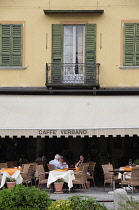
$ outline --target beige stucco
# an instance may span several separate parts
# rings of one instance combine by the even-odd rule
[[[79,21],[82,22],[95,23],[97,26],[97,62],[101,63],[100,72],[100,87],[139,87],[139,69],[121,69],[118,67],[122,65],[122,24],[124,21],[128,22],[136,20],[139,23],[139,0],[93,0],[73,0],[69,1],[65,0],[23,0],[25,1],[17,0],[0,0],[0,24],[4,21],[8,22],[10,21],[14,22],[19,21],[24,22],[24,41],[23,64],[27,68],[24,70],[0,70],[0,87],[11,86],[29,87],[40,86],[45,86],[46,75],[46,71],[45,67],[46,63],[51,63],[51,32],[52,24],[59,23],[64,21],[75,22]],[[104,14],[57,14],[45,15],[43,11],[45,9],[83,9],[100,9],[104,10]]]

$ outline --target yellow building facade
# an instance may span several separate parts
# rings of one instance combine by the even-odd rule
[[[57,0],[58,1],[50,0],[33,0],[17,1],[19,0],[9,1],[0,0],[0,24],[23,24],[22,33],[22,65],[23,69],[18,67],[14,68],[0,66],[0,87],[45,87],[46,79],[46,63],[52,63],[52,24],[76,25],[96,24],[96,63],[100,63],[99,82],[99,87],[139,87],[139,68],[138,64],[135,66],[131,65],[130,67],[122,68],[124,65],[124,23],[139,23],[139,18],[138,9],[139,5],[137,0],[130,1],[130,0],[104,0],[71,1]],[[59,12],[62,10],[66,10],[68,12]],[[89,10],[95,11],[89,14]],[[103,11],[102,13],[96,12],[100,10]],[[49,12],[44,13],[44,9]],[[86,10],[86,13],[82,12]],[[54,12],[58,10],[58,13]]]

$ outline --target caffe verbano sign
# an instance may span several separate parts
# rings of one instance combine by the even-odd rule
[[[68,138],[70,136],[75,137],[79,136],[83,137],[88,136],[90,137],[95,136],[99,136],[97,137],[103,136],[107,137],[111,135],[115,137],[118,135],[122,136],[129,135],[129,136],[138,135],[139,137],[139,128],[96,128],[80,129],[76,128],[68,129],[62,128],[64,129],[58,129],[34,128],[10,128],[6,129],[4,128],[0,128],[0,136],[3,137],[7,136],[11,137],[15,136],[19,137],[24,136],[27,138],[31,136],[35,138],[38,137],[38,136],[43,138],[48,136],[49,137],[51,138],[57,136],[55,137],[61,138],[59,137],[64,136]]]
[[[48,130],[43,129],[45,130],[42,129],[40,130],[39,131],[39,135],[58,135],[56,134],[65,135],[87,135],[88,131],[85,129],[63,129],[65,130],[61,129],[63,130],[58,129],[60,130],[51,129],[53,130],[49,129],[51,130],[48,129]]]

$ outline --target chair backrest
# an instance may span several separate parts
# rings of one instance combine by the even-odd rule
[[[45,172],[43,165],[37,165],[36,167],[38,172],[39,178],[40,181],[45,179],[45,174],[41,174]]]
[[[81,180],[84,184],[87,180],[87,174],[88,166],[90,165],[85,164],[87,165],[84,165],[82,171]]]
[[[131,181],[133,185],[135,183],[139,185],[139,167],[135,166],[137,167],[133,167],[132,169],[131,176]],[[133,184],[133,182],[134,182],[134,183]]]
[[[48,170],[50,171],[55,170],[55,166],[52,164],[47,164]]]
[[[81,163],[79,166],[79,171],[82,171],[84,166],[86,166],[86,164],[89,168],[89,163]]]
[[[36,170],[36,167],[38,163],[36,162],[32,162],[28,164],[32,165],[34,170]]]
[[[9,168],[13,168],[14,166],[13,162],[7,162],[8,169]]]
[[[28,173],[27,173],[29,177],[33,178],[34,176],[35,170],[34,165],[30,165],[28,169]]]
[[[37,161],[38,165],[43,165],[44,169],[45,168],[46,162],[47,161]]]
[[[113,171],[113,165],[111,164],[106,164],[102,165],[103,172],[106,173],[110,171]]]
[[[22,164],[22,171],[27,173],[30,166],[30,164]]]
[[[96,164],[96,162],[93,162],[91,161],[87,163],[89,163],[89,167],[88,170],[93,172]]]
[[[103,165],[102,166],[102,167],[104,175],[104,179],[108,179],[112,177],[113,175],[113,173],[109,171],[113,171],[113,165],[111,164],[105,164]]]
[[[0,169],[3,168],[8,168],[8,167],[7,163],[0,163]]]

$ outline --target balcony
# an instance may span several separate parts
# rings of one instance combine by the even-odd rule
[[[46,66],[46,86],[49,88],[79,88],[77,87],[84,88],[88,88],[93,87],[98,88],[99,86],[99,70],[100,64],[98,63],[82,63],[78,64],[74,63],[47,63]]]

